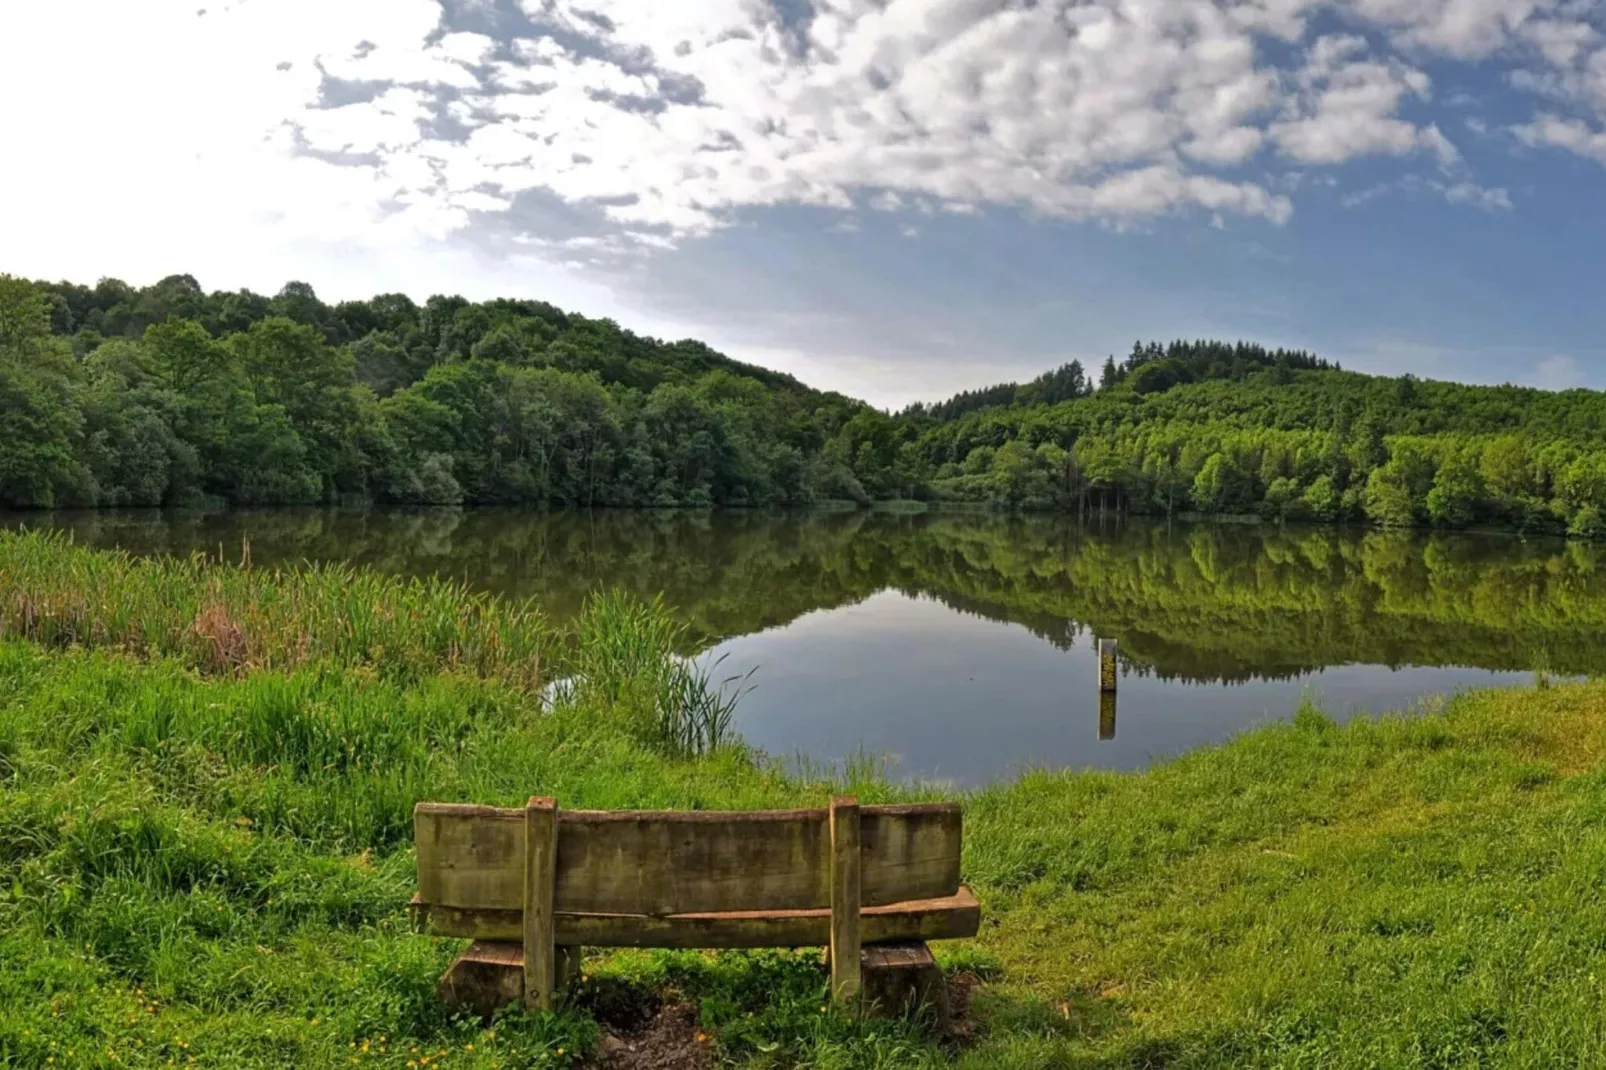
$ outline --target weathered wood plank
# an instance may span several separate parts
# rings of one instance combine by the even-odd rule
[[[522,941],[524,949],[524,1004],[526,1008],[547,1011],[553,1008],[557,977],[557,956],[555,936],[553,892],[558,842],[557,807],[554,799],[547,797],[531,797],[525,811],[525,874],[522,910]]]
[[[862,861],[860,808],[856,796],[833,797],[829,810],[831,889],[831,929],[829,949],[831,970],[831,990],[834,998],[847,1002],[857,996],[860,988],[861,890]]]
[[[524,873],[523,828],[524,810],[455,804],[419,803],[415,808],[415,839],[420,897],[427,903],[462,907],[491,906],[522,909]]]
[[[561,946],[700,948],[826,947],[830,940],[830,909],[803,910],[696,913],[657,917],[634,915],[557,912],[554,917],[556,943]],[[866,908],[860,912],[861,945],[894,941],[956,939],[976,936],[980,922],[980,906],[969,889],[961,887],[954,896]],[[421,928],[438,935],[493,941],[519,941],[522,937],[521,910],[508,908],[468,909],[426,904],[419,894],[411,904]]]
[[[727,815],[697,814],[581,813],[563,825],[557,892],[560,910],[653,915],[759,908],[806,908],[826,905],[824,814],[789,811]]]
[[[863,859],[861,894],[863,905],[881,905],[910,900],[931,899],[955,895],[960,885],[960,865],[962,842],[962,812],[957,804],[861,806],[861,840]]]
[[[830,905],[827,810],[758,812],[560,812],[555,890],[557,912],[662,915],[766,909],[775,910],[814,909]],[[511,908],[523,904],[523,811],[454,804],[420,803],[415,811],[420,893],[432,905],[474,909]],[[962,817],[955,803],[861,807],[861,902],[874,905],[951,896],[958,889]]]

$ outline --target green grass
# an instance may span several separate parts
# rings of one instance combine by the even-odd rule
[[[549,646],[551,630],[536,606],[493,598],[444,579],[404,580],[342,565],[317,564],[286,571],[224,566],[203,556],[140,558],[77,547],[59,533],[31,533],[0,536],[0,638],[15,636],[51,646],[82,645],[115,648],[138,654],[161,653],[212,673],[291,668],[316,662],[387,676],[419,679],[439,671],[461,671],[529,687],[540,680],[542,651]]]
[[[557,693],[560,706],[603,711],[621,724],[639,743],[674,757],[689,757],[713,752],[733,741],[732,723],[735,709],[752,674],[724,679],[715,678],[723,658],[711,662],[679,656],[692,644],[687,626],[672,617],[660,599],[645,603],[622,592],[601,592],[589,598],[574,628],[574,642],[566,663],[571,673]]]
[[[981,937],[938,948],[949,968],[983,974],[969,1042],[945,1049],[905,1023],[860,1023],[822,1009],[825,981],[815,953],[632,953],[591,957],[580,1003],[552,1016],[507,1015],[490,1027],[445,1017],[432,986],[460,944],[412,934],[402,906],[413,890],[410,808],[418,798],[516,804],[539,792],[574,807],[766,807],[818,802],[835,789],[883,800],[908,794],[875,778],[874,768],[783,774],[729,740],[692,759],[649,726],[660,697],[608,700],[582,691],[544,711],[533,678],[510,660],[470,658],[405,630],[390,613],[391,646],[323,652],[296,639],[295,619],[253,605],[324,604],[348,595],[308,577],[92,557],[0,575],[7,621],[18,600],[76,606],[72,633],[38,630],[0,641],[0,1066],[372,1066],[572,1066],[598,1036],[589,1009],[620,991],[673,993],[695,1004],[717,1055],[734,1067],[1409,1067],[1606,1066],[1606,683],[1463,695],[1428,713],[1335,725],[1315,710],[1140,774],[1038,773],[966,797],[966,877],[985,907]],[[602,691],[637,677],[606,664],[645,664],[674,626],[623,604],[561,636],[544,628],[531,654],[577,668],[576,636],[634,619],[647,638],[615,635],[616,654],[587,665]],[[220,664],[191,642],[181,613],[204,614],[216,590],[238,594],[241,618],[257,622],[250,659]],[[62,579],[86,574],[100,593],[159,591],[172,604],[154,625],[96,626],[114,615]],[[430,589],[356,573],[352,587],[391,607]],[[466,641],[478,622],[508,623],[516,610],[486,599],[470,615]],[[0,563],[47,552],[0,541]]]

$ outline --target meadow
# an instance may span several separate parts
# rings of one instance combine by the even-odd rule
[[[911,1023],[858,1021],[827,1006],[818,953],[623,953],[588,957],[584,987],[555,1015],[504,1014],[490,1024],[448,1017],[433,984],[460,944],[412,933],[404,906],[413,889],[411,805],[421,798],[516,805],[537,792],[570,807],[753,808],[812,803],[846,789],[870,802],[943,793],[888,781],[870,760],[839,769],[785,769],[728,734],[729,689],[679,659],[686,635],[661,605],[601,594],[572,622],[554,626],[536,606],[347,568],[257,569],[240,560],[138,560],[39,535],[0,535],[0,1066],[213,1066],[562,1067],[586,1065],[620,1003],[689,1003],[708,1064],[744,1067],[1418,1067],[1606,1065],[1606,820],[1606,684],[1585,682],[1466,694],[1400,715],[1336,725],[1316,709],[1138,774],[1035,771],[966,795],[965,877],[984,905],[981,936],[937,949],[949,971],[980,979],[961,1037],[938,1040]]]

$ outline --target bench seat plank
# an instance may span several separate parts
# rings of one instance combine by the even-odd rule
[[[826,947],[830,939],[831,911],[822,909],[688,913],[659,916],[624,914],[556,912],[556,944],[563,946],[690,948]],[[863,908],[861,919],[861,943],[972,938],[979,930],[981,908],[969,888],[962,887],[952,896]],[[419,894],[409,904],[420,927],[437,935],[495,941],[520,941],[522,934],[522,912],[516,908],[464,909],[425,903]]]

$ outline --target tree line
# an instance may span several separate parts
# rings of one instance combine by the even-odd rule
[[[277,295],[203,290],[192,276],[173,276],[141,289],[107,278],[92,286],[0,279],[0,505],[18,507],[365,501],[419,504],[499,503],[565,506],[736,506],[903,499],[977,503],[1000,509],[1220,515],[1455,528],[1481,525],[1606,537],[1606,393],[1466,385],[1350,373],[1308,352],[1212,341],[1138,342],[1124,359],[1107,358],[1095,379],[1074,360],[1025,384],[1007,383],[892,413],[723,356],[695,341],[662,342],[537,301],[431,297],[421,305],[398,293],[328,305],[306,283],[288,283]]]
[[[432,297],[421,306],[398,293],[329,306],[306,284],[292,282],[271,298],[245,291],[207,293],[189,276],[170,277],[141,290],[110,279],[90,287],[0,277],[0,502],[20,507],[162,505],[209,501],[242,504],[315,503],[354,500],[424,504],[494,503],[633,506],[802,504],[820,497],[858,497],[851,470],[829,465],[822,447],[864,404],[810,389],[788,376],[725,358],[696,341],[661,342],[539,302]]]
[[[905,431],[912,479],[924,479],[936,498],[990,502],[1022,509],[1109,509],[1140,514],[1254,515],[1273,520],[1354,521],[1385,527],[1433,526],[1451,529],[1484,526],[1598,537],[1606,535],[1606,393],[1583,390],[1556,392],[1370,376],[1333,369],[1274,364],[1244,376],[1175,383],[1162,390],[1137,390],[1151,364],[1123,365],[1116,385],[1059,406],[989,408],[950,422],[912,420]]]

